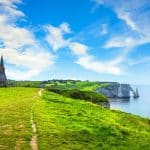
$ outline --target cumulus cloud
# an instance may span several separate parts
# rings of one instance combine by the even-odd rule
[[[10,66],[7,70],[7,73],[10,78],[23,79],[28,79],[32,77],[37,75],[46,69],[53,65],[55,57],[42,46],[41,42],[37,40],[33,32],[27,28],[18,26],[17,21],[24,18],[25,14],[17,8],[17,4],[19,4],[23,1],[19,0],[0,0],[1,13],[0,16],[0,53],[3,53],[6,59],[8,64],[16,65],[17,69],[11,69]],[[102,60],[97,60],[93,55],[89,54],[90,48],[86,45],[70,38],[66,38],[65,35],[70,34],[71,30],[68,23],[63,23],[56,27],[49,24],[44,26],[46,31],[47,31],[46,40],[52,49],[52,50],[56,51],[61,49],[65,47],[69,48],[72,54],[76,56],[76,63],[85,68],[86,69],[100,73],[105,73],[109,74],[118,75],[122,73],[123,71],[120,64],[124,61],[124,58],[119,56],[111,60],[104,61]],[[123,38],[124,43],[120,41],[119,37],[118,37],[107,42],[106,47],[109,48],[116,46],[124,47],[127,45],[131,46],[135,44],[135,39],[129,38],[125,40]],[[131,18],[130,14],[123,13],[119,10],[117,11],[116,6],[115,9],[118,13],[118,17],[127,22],[127,24],[139,32],[139,26],[138,28]],[[103,23],[101,31],[101,35],[107,34],[107,25]],[[104,0],[93,0],[97,3],[97,7],[104,4]],[[144,41],[141,39],[141,43]],[[149,40],[149,38],[146,39]]]
[[[11,48],[15,48],[13,49],[25,46],[35,45],[36,43],[35,38],[34,40],[34,35],[28,30],[24,28],[16,27],[18,26],[13,26],[9,24],[7,24],[3,22],[1,22],[0,25],[0,38],[3,42],[5,46],[6,47]]]
[[[97,6],[98,5],[105,5],[111,8],[116,14],[120,20],[124,21],[124,23],[130,28],[128,29],[127,29],[123,35],[121,34],[122,35],[117,34],[115,35],[107,41],[104,47],[106,48],[119,47],[133,47],[147,43],[150,43],[150,38],[149,31],[150,33],[149,22],[150,13],[149,9],[143,9],[147,6],[149,6],[149,1],[147,0],[128,0],[124,1],[120,0],[115,1],[111,0],[95,0]]]
[[[7,60],[7,63],[15,65],[15,66],[20,69],[14,69],[16,70],[10,69],[12,68],[7,69],[7,75],[11,77],[13,77],[13,79],[27,79],[29,78],[37,75],[44,70],[48,68],[46,67],[53,65],[54,56],[47,52],[43,52],[43,51],[37,49],[34,51],[29,49],[28,50],[24,52],[20,52],[16,50],[7,48],[8,49],[3,48],[5,49],[0,49],[0,50],[3,54],[4,55],[6,60]],[[23,70],[27,70],[26,71],[22,71],[22,69],[23,67]],[[37,51],[37,50],[38,50],[38,54]],[[35,48],[34,46],[33,48]]]
[[[66,34],[62,28],[62,23],[60,26],[56,27],[49,25],[47,26],[49,30],[48,34],[47,36],[49,40],[47,40],[50,45],[51,46],[52,46],[54,50],[58,50],[64,47],[66,47],[70,49],[71,53],[75,56],[76,56],[76,63],[83,67],[83,68],[99,73],[111,74],[115,75],[119,75],[124,72],[123,71],[121,68],[120,64],[122,63],[123,59],[122,57],[118,56],[117,58],[110,60],[105,61],[97,60],[96,59],[93,55],[89,54],[89,50],[90,48],[86,45],[82,43],[74,41],[75,40],[69,39],[65,39],[64,37],[64,33]],[[70,28],[68,28],[69,24],[66,29],[67,29],[67,33],[70,33]],[[53,41],[54,39],[54,43]]]
[[[98,73],[110,74],[115,75],[119,75],[123,73],[123,71],[119,65],[119,62],[118,64],[114,64],[114,62],[115,60],[108,61],[106,62],[98,60],[94,60],[96,59],[92,56],[90,55],[87,55],[79,57],[78,61],[77,59],[77,64],[78,64],[85,68],[89,70],[91,70]]]
[[[71,42],[69,45],[69,47],[74,55],[79,55],[77,56],[84,55],[87,53],[88,47],[86,45],[76,42]]]
[[[95,71],[93,72],[108,74],[116,75],[120,75],[124,72],[123,71],[120,65],[124,59],[124,58],[119,56],[114,59],[105,61],[100,60],[96,60],[96,58],[92,55],[88,53],[89,47],[86,45],[85,45],[77,42],[74,42],[70,43],[70,50],[71,50],[73,54],[77,56],[77,60],[76,63],[88,70]]]
[[[11,22],[17,21],[15,20],[21,17],[24,17],[25,16],[23,12],[19,10],[16,4],[19,4],[23,2],[20,0],[0,0],[1,13],[1,17],[4,17],[5,15],[6,19],[5,21],[9,22],[13,23]]]
[[[37,75],[47,68],[51,66],[54,62],[54,57],[51,53],[46,51],[46,50],[36,38],[33,32],[28,29],[23,27],[19,27],[17,24],[18,19],[20,19],[25,16],[23,12],[19,10],[18,9],[17,4],[21,3],[21,0],[0,0],[1,13],[0,16],[0,53],[3,54],[6,59],[7,63],[13,65],[17,66],[17,70],[12,70],[11,68],[7,68],[7,74],[9,78],[22,79],[28,79],[32,77]],[[24,71],[22,71],[22,68],[24,68]],[[65,27],[63,27],[66,31]]]
[[[65,35],[63,34],[71,33],[71,31],[68,24],[66,23],[62,23],[59,27],[55,27],[51,25],[46,25],[45,27],[47,31],[46,41],[48,42],[54,51],[59,50],[61,48],[68,46],[69,42],[69,40],[65,40],[63,36]]]
[[[104,5],[112,9],[117,16],[119,20],[121,20],[123,24],[124,22],[124,27],[120,35],[119,31],[111,33],[111,31],[109,37],[106,41],[103,48],[109,49],[112,48],[119,48],[122,53],[123,53],[122,62],[131,67],[138,64],[146,64],[150,61],[149,57],[141,57],[137,59],[133,58],[127,58],[129,55],[136,47],[141,46],[145,44],[149,44],[150,42],[150,30],[149,26],[150,22],[149,18],[150,18],[149,4],[149,0],[124,0],[126,1],[120,0],[115,1],[113,0],[95,0],[96,9],[100,8],[99,7],[99,6]],[[122,63],[117,63],[120,64]]]
[[[123,69],[122,69],[120,64],[121,64],[124,59],[124,57],[119,56],[114,59],[105,61],[100,60],[96,60],[96,58],[92,55],[88,53],[89,47],[86,45],[85,45],[77,42],[74,42],[70,43],[70,50],[71,50],[73,54],[77,56],[77,60],[76,63],[88,70],[95,71],[93,72],[108,74],[117,75],[121,75],[123,73]]]
[[[120,64],[124,61],[124,57],[120,56],[118,56],[114,59],[105,61],[100,60],[96,60],[96,58],[92,55],[88,53],[89,47],[86,45],[76,42],[72,42],[71,44],[70,42],[70,47],[69,47],[72,52],[76,57],[77,55],[77,58],[76,63],[83,67],[84,68],[88,70],[95,71],[93,72],[108,74],[117,75],[121,75],[123,73],[123,69],[122,69]]]

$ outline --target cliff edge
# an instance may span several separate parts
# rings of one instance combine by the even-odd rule
[[[111,82],[108,86],[99,88],[96,90],[96,92],[101,93],[108,97],[109,98],[130,98],[130,96],[131,94],[129,93],[132,93],[134,98],[135,98],[139,97],[139,93],[137,88],[135,92],[132,87],[128,84],[112,83]]]

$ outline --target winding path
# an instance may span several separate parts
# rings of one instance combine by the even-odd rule
[[[38,150],[38,145],[37,132],[36,125],[34,121],[34,116],[33,109],[38,100],[36,100],[33,104],[31,108],[31,114],[30,119],[32,130],[32,135],[33,133],[30,143],[32,150]],[[39,93],[38,91],[38,96],[39,98],[42,94],[43,89],[40,89]],[[37,96],[34,96],[33,99],[37,98]]]

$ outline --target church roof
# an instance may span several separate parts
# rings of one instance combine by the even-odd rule
[[[0,67],[0,82],[2,80],[6,80],[5,70],[3,60],[3,56],[1,56]]]
[[[6,77],[4,73],[0,72],[0,80],[6,79]]]

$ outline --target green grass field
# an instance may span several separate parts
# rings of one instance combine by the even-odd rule
[[[37,133],[37,137],[39,150],[107,150],[149,150],[150,148],[150,120],[118,111],[113,111],[83,100],[76,100],[69,98],[64,97],[60,95],[46,91],[44,91],[42,97],[38,97],[38,93],[39,89],[29,88],[0,88],[0,93],[0,150],[14,150],[12,149],[31,150],[30,141],[33,134],[30,120],[31,114],[31,106],[35,103],[34,108],[33,106],[34,122],[36,123]]]
[[[77,81],[73,82],[67,81],[66,83],[56,82],[52,82],[48,84],[44,85],[47,87],[56,87],[64,90],[67,89],[76,89],[86,91],[94,91],[98,88],[103,87],[109,85],[108,83],[93,82],[91,81]]]
[[[30,109],[33,103],[35,102],[36,98],[32,98],[38,94],[39,89],[21,88],[0,88],[0,150],[13,150],[18,148],[26,150],[31,149],[30,146],[30,140],[32,135],[32,131],[30,123],[30,114],[31,110]]]
[[[82,150],[80,149],[87,150],[102,150],[100,149],[108,150],[112,149],[116,150],[120,149],[135,150],[146,150],[150,149],[150,120],[145,119],[118,111],[113,111],[91,103],[79,100],[75,100],[68,98],[49,92],[45,92],[41,100],[37,104],[34,110],[37,124],[39,147],[43,150],[47,149],[60,150]]]

